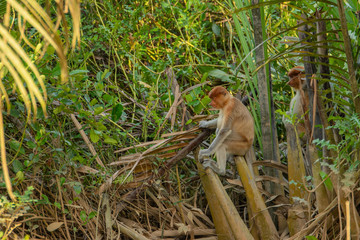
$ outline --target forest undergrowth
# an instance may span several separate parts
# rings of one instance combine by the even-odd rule
[[[26,101],[11,69],[11,56],[5,56],[6,48],[0,46],[1,91],[7,164],[16,201],[8,199],[4,171],[0,172],[0,239],[241,239],[226,212],[240,217],[254,239],[350,239],[358,239],[360,235],[359,151],[360,107],[358,101],[360,54],[360,4],[355,0],[349,1],[341,8],[337,1],[277,1],[271,2],[215,1],[106,1],[88,0],[81,2],[81,23],[71,19],[69,6],[61,8],[53,2],[39,4],[44,13],[25,0],[21,4],[33,15],[43,17],[46,12],[53,20],[53,36],[59,34],[58,43],[64,46],[68,78],[66,83],[60,83],[64,75],[63,63],[58,49],[25,19],[26,15],[17,13],[16,3],[9,1],[12,11],[0,4],[1,24],[18,42],[38,69],[46,88],[46,108],[37,108],[36,122],[28,119]],[[213,131],[198,129],[198,121],[215,118],[218,112],[210,110],[208,93],[215,85],[223,85],[247,106],[255,120],[255,135],[253,161],[243,165],[239,159],[228,165],[230,175],[220,178],[203,170],[196,156],[200,148],[207,148],[214,137]],[[308,109],[300,121],[304,121],[309,133],[302,145],[295,127],[299,120],[287,113],[294,91],[287,84],[289,70],[296,66],[304,66],[309,89],[313,89]],[[237,169],[240,165],[251,170],[248,182]],[[81,37],[76,44],[71,45],[76,26],[80,26]],[[1,27],[1,43],[12,46]],[[262,225],[258,223],[265,212],[272,216]],[[227,197],[220,203],[210,203],[220,194]],[[273,226],[277,229],[270,237],[265,231]],[[266,53],[259,61],[259,48]],[[7,93],[11,109],[7,104],[3,90]],[[342,32],[344,18],[348,31]],[[264,123],[265,115],[270,122]],[[219,232],[220,227],[228,233]]]

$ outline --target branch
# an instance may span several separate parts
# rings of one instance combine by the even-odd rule
[[[139,194],[143,192],[146,188],[147,186],[151,186],[154,180],[158,179],[165,175],[165,173],[175,165],[197,147],[207,138],[209,137],[212,132],[214,132],[214,130],[206,129],[201,133],[194,139],[184,148],[178,152],[175,156],[168,161],[167,162],[164,167],[160,168],[157,173],[155,173],[143,184],[125,196],[122,200],[117,206],[116,210],[116,215],[120,212],[126,207],[127,203],[132,201],[136,199]]]

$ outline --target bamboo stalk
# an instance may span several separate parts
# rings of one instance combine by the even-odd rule
[[[209,177],[205,172],[205,171],[202,166],[198,161],[197,164],[199,174],[204,190],[208,203],[211,214],[218,238],[220,240],[234,240],[235,238],[226,219],[226,217],[223,211],[220,207],[220,203],[217,197],[212,185],[210,183]]]
[[[219,177],[214,173],[212,169],[208,168],[205,171],[207,178],[207,187],[205,191],[211,191],[217,199],[218,205],[212,207],[215,209],[220,207],[220,208],[225,216],[227,224],[228,224],[233,235],[235,240],[252,240],[254,239],[247,227],[241,218],[234,205],[229,197],[220,181]],[[202,166],[198,163],[199,171],[203,171]],[[217,230],[218,232],[218,227]]]
[[[256,225],[261,239],[279,239],[278,233],[276,228],[271,218],[270,214],[260,193],[257,187],[254,177],[251,173],[245,160],[244,157],[235,157],[235,161],[239,175],[245,190],[248,203],[255,220]]]

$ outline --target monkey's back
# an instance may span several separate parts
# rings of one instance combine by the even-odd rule
[[[232,114],[227,115],[230,117],[229,122],[231,124],[230,129],[232,129],[232,133],[226,138],[225,143],[229,147],[228,151],[233,154],[238,155],[243,155],[249,150],[252,145],[254,138],[254,121],[252,116],[248,109],[244,106],[240,100],[234,97],[229,100],[232,101],[228,106],[233,109]],[[229,111],[231,109],[226,109]]]

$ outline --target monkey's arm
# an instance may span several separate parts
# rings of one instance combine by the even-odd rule
[[[217,148],[222,145],[222,144],[227,137],[231,134],[232,130],[230,129],[221,129],[218,133],[216,137],[209,147],[210,148],[206,149],[200,150],[199,154],[199,158],[200,160],[204,158],[206,156],[208,156],[216,152]]]
[[[206,121],[200,121],[199,124],[199,128],[206,128],[213,129],[217,127],[217,125],[218,119],[212,119],[214,120]]]

